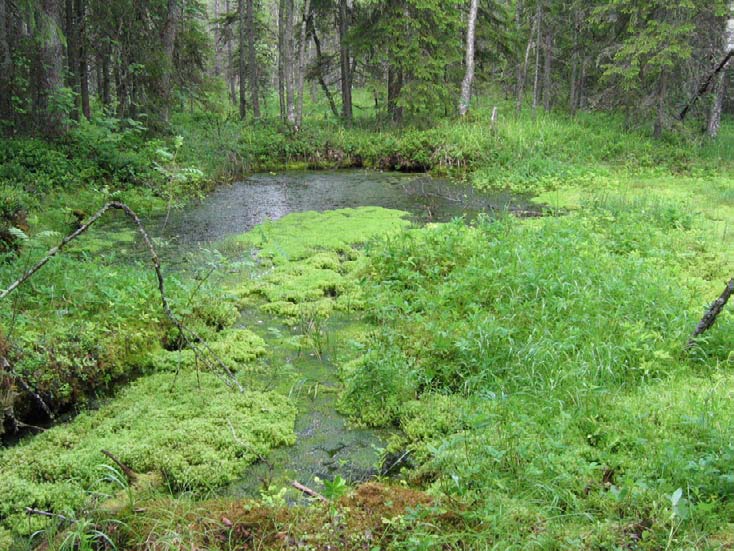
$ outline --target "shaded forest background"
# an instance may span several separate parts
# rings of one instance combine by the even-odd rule
[[[534,110],[590,111],[620,111],[630,126],[647,128],[657,136],[680,129],[680,112],[700,90],[703,94],[690,113],[693,128],[717,136],[721,114],[732,107],[726,92],[730,76],[725,65],[713,73],[731,49],[727,2],[616,0],[612,1],[496,0],[473,2],[441,2],[437,0],[149,0],[3,0],[0,4],[0,119],[4,133],[60,137],[81,118],[104,117],[140,121],[153,130],[167,130],[171,111],[201,107],[210,112],[226,111],[230,102],[243,119],[278,119],[296,130],[303,124],[304,108],[319,99],[329,105],[330,116],[350,126],[356,120],[386,125],[419,124],[457,113],[468,60],[476,62],[474,93],[488,92]],[[475,52],[467,57],[467,27],[474,14],[476,25]]]

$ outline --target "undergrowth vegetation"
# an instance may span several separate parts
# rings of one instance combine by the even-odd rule
[[[705,141],[691,132],[666,136],[663,140],[653,140],[645,132],[627,129],[623,117],[609,114],[581,113],[574,117],[557,114],[532,114],[529,110],[516,115],[512,104],[499,103],[499,122],[491,123],[492,104],[479,107],[464,121],[439,121],[431,128],[394,128],[359,119],[351,129],[326,120],[313,119],[298,132],[289,131],[273,121],[259,121],[243,128],[231,117],[206,113],[180,113],[174,123],[175,130],[185,138],[181,157],[192,162],[201,159],[207,167],[223,176],[236,177],[249,171],[300,168],[361,167],[386,170],[425,171],[465,178],[480,189],[508,189],[535,193],[566,186],[599,187],[624,175],[711,175],[719,173],[722,163],[732,164],[732,149],[722,145],[732,142],[734,129],[727,121],[722,128],[722,134],[716,142]]]
[[[107,450],[135,472],[162,477],[157,483],[172,492],[192,491],[202,493],[234,480],[245,466],[262,456],[273,447],[292,443],[295,411],[285,398],[277,394],[255,392],[233,393],[213,374],[186,369],[177,374],[165,373],[144,377],[132,383],[109,403],[98,410],[79,415],[72,423],[57,427],[8,449],[0,451],[0,542],[4,529],[19,534],[29,535],[47,524],[43,518],[28,519],[23,507],[31,506],[71,517],[97,502],[107,502],[121,490],[103,476],[105,471],[101,466],[109,463],[99,450]]]
[[[503,103],[498,123],[490,124],[488,109],[476,109],[465,121],[442,121],[432,128],[373,127],[359,120],[349,129],[316,119],[294,134],[267,120],[247,126],[215,113],[173,114],[174,139],[152,138],[133,121],[104,120],[80,126],[56,144],[28,139],[0,140],[1,279],[10,283],[106,201],[119,198],[144,213],[161,212],[201,193],[212,179],[234,178],[251,170],[291,167],[353,167],[443,173],[470,181],[476,188],[535,192],[551,216],[533,219],[505,217],[413,227],[403,212],[374,207],[292,214],[213,244],[215,262],[191,273],[165,271],[172,309],[248,390],[234,393],[189,349],[162,310],[155,277],[135,232],[117,219],[90,230],[11,296],[0,313],[0,350],[9,363],[0,374],[0,433],[21,427],[25,437],[0,450],[0,547],[61,549],[69,534],[122,549],[342,547],[378,548],[711,549],[731,547],[734,490],[730,313],[688,351],[684,345],[708,301],[716,296],[734,264],[722,251],[734,220],[734,196],[730,180],[732,125],[726,122],[716,144],[681,135],[657,141],[625,129],[620,118],[600,114],[516,116]],[[400,488],[374,484],[352,489],[339,477],[320,485],[328,503],[312,508],[286,507],[284,489],[266,487],[257,503],[210,497],[277,446],[293,444],[297,396],[305,384],[298,357],[314,362],[337,361],[340,386],[306,388],[306,394],[331,393],[354,424],[395,430],[382,459],[400,471]],[[134,483],[99,453],[104,448],[139,474]],[[345,317],[355,325],[334,336],[329,319]],[[24,514],[25,506],[50,512],[52,519]],[[155,239],[164,256],[177,246]],[[48,428],[64,412],[77,417]]]
[[[702,297],[719,285],[725,259],[705,246],[705,230],[689,206],[651,200],[636,203],[610,198],[587,205],[583,213],[531,221],[508,219],[481,222],[473,228],[460,222],[404,232],[369,248],[369,280],[364,299],[378,328],[362,357],[342,367],[346,385],[341,407],[363,423],[400,425],[403,434],[391,446],[409,450],[418,466],[409,479],[471,504],[468,519],[487,522],[483,530],[461,541],[476,546],[487,539],[502,547],[535,543],[545,549],[636,547],[642,549],[697,547],[708,536],[725,531],[733,510],[730,377],[728,373],[732,317],[725,316],[701,346],[689,354],[683,348],[701,313]]]

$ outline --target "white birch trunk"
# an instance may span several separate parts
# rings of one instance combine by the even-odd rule
[[[471,0],[470,10],[467,30],[466,47],[466,71],[464,79],[462,83],[459,110],[461,116],[465,116],[469,108],[473,83],[475,66],[475,35],[478,6],[478,0]]]
[[[303,118],[304,90],[304,85],[306,66],[305,57],[306,59],[307,35],[307,24],[310,12],[310,0],[305,0],[304,5],[302,27],[301,25],[299,52],[299,63],[297,89],[296,124],[297,129],[301,127]]]

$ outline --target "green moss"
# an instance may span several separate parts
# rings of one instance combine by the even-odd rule
[[[366,265],[363,252],[354,247],[378,236],[392,234],[409,225],[403,212],[372,207],[318,213],[314,212],[291,214],[277,221],[264,224],[237,238],[236,247],[248,246],[259,249],[259,255],[272,261],[273,269],[256,278],[230,284],[230,292],[237,298],[240,305],[246,305],[249,296],[257,295],[265,299],[263,311],[287,318],[289,324],[300,320],[325,319],[335,311],[349,311],[361,308],[364,304],[358,276]]]
[[[284,397],[277,394],[256,392],[236,393],[228,389],[216,376],[206,373],[181,372],[175,382],[172,374],[157,374],[139,379],[98,411],[81,414],[70,424],[59,426],[0,453],[0,524],[22,533],[33,532],[42,522],[28,519],[22,508],[29,506],[61,512],[71,512],[83,506],[89,498],[88,492],[94,489],[104,490],[99,465],[107,462],[99,450],[108,450],[138,473],[159,472],[171,489],[201,491],[217,487],[237,479],[244,467],[276,446],[292,444],[295,410]]]
[[[363,207],[354,209],[341,209],[321,213],[315,212],[294,213],[272,222],[267,222],[240,236],[234,238],[233,243],[242,248],[257,248],[260,256],[272,259],[275,264],[302,259],[315,252],[328,251],[340,253],[349,257],[353,255],[352,245],[363,243],[376,236],[394,232],[409,225],[404,212],[376,207]]]
[[[238,372],[257,370],[257,365],[253,362],[266,354],[266,344],[262,338],[246,329],[228,329],[215,334],[213,339],[207,341],[207,346],[229,367]],[[147,360],[147,367],[156,371],[175,371],[181,369],[189,370],[198,368],[204,369],[203,365],[197,364],[194,352],[190,348],[178,351],[160,350],[150,354]]]

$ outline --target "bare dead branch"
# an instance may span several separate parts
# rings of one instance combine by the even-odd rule
[[[66,516],[48,511],[40,510],[29,507],[26,507],[25,512],[30,516],[41,516],[49,518],[53,518],[58,519],[64,522],[72,523],[72,524],[77,522],[75,519],[67,517]]]
[[[0,293],[0,302],[29,279],[70,243],[84,233],[110,209],[120,210],[134,223],[144,242],[151,256],[151,260],[156,275],[162,307],[165,314],[178,330],[185,343],[204,364],[211,368],[217,368],[223,372],[226,377],[225,382],[243,392],[244,390],[231,371],[225,364],[195,332],[186,328],[174,314],[170,306],[165,290],[165,284],[161,269],[160,260],[151,239],[137,214],[128,206],[121,202],[113,201],[106,204],[100,209],[87,221],[79,226],[75,231],[63,238],[60,244],[49,250],[45,257],[28,270],[8,287]]]
[[[718,299],[712,303],[698,324],[695,330],[692,334],[687,345],[687,349],[692,348],[695,344],[696,339],[712,327],[728,302],[734,291],[734,278],[728,282],[726,287]]]
[[[117,465],[122,471],[130,483],[134,483],[138,478],[138,474],[131,468],[125,464],[110,452],[106,450],[102,449],[101,453],[107,457]]]
[[[689,111],[700,97],[708,91],[715,77],[726,68],[729,62],[734,56],[734,50],[730,50],[716,68],[708,76],[699,88],[696,93],[686,105],[680,113],[678,117],[680,121],[684,121]]]
[[[296,481],[291,482],[291,486],[308,496],[317,499],[322,502],[327,502],[328,500],[322,495],[314,490],[303,485]]]

